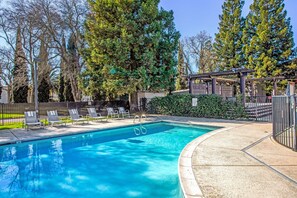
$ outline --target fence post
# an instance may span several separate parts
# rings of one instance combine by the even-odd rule
[[[293,123],[292,122],[293,126],[293,150],[296,151],[297,151],[297,144],[296,129],[296,112],[297,114],[296,109],[296,98],[293,96],[291,96],[292,102],[292,107],[291,105],[292,109]]]
[[[3,111],[3,107],[4,107],[3,103],[1,103],[1,115],[2,125],[4,125]]]

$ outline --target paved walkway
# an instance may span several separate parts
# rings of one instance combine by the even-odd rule
[[[186,147],[181,155],[179,168],[182,185],[187,197],[287,197],[297,197],[297,153],[286,148],[273,141],[270,137],[271,133],[271,124],[220,120],[161,116],[163,117],[151,117],[148,121],[164,120],[177,121],[195,124],[199,124],[220,126],[224,128],[209,133],[193,141]],[[127,119],[123,120],[110,120],[106,122],[81,125],[70,125],[66,127],[51,127],[41,130],[31,130],[27,131],[23,129],[9,130],[0,131],[0,144],[12,143],[18,141],[26,141],[36,139],[45,138],[70,134],[76,134],[81,132],[121,126],[125,126],[133,124],[133,119]]]
[[[258,197],[282,197],[286,198],[291,197],[297,197],[297,153],[278,144],[271,137],[271,124],[265,123],[252,123],[245,122],[223,123],[221,121],[209,120],[191,121],[196,124],[208,124],[226,127],[210,133],[195,140],[184,149],[180,161],[180,167],[181,179],[184,183],[185,197],[249,197],[253,198]]]

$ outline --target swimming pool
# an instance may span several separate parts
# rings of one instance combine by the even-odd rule
[[[140,197],[180,197],[181,192],[179,187],[177,163],[179,155],[185,145],[195,138],[215,129],[214,127],[200,127],[163,122],[155,123],[111,129],[77,135],[62,137],[3,146],[0,147],[0,191],[1,197],[41,197],[45,198],[52,197]]]

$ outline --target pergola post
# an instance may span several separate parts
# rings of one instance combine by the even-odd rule
[[[251,93],[250,94],[252,103],[254,100],[254,81],[250,81],[250,85]]]
[[[216,94],[216,78],[212,78],[212,94]]]
[[[240,91],[243,98],[242,99],[243,105],[245,105],[246,101],[245,89],[246,87],[246,79],[247,73],[245,72],[241,73],[240,74]]]
[[[277,80],[275,79],[273,79],[273,94],[271,95],[276,96],[277,94]]]
[[[191,77],[188,78],[188,79],[189,93],[192,94],[192,84]]]

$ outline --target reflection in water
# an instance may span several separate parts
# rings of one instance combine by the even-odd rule
[[[39,141],[0,147],[1,162],[0,160],[0,191],[1,197],[71,197],[75,196],[82,197],[156,197],[178,197],[179,193],[178,189],[177,164],[177,160],[180,152],[185,145],[194,138],[211,130],[209,129],[199,130],[196,128],[184,127],[179,127],[163,124],[152,124],[147,127],[150,135],[145,135],[136,137],[132,128],[110,130],[105,133],[101,132],[67,137],[63,138]]]
[[[45,170],[49,170],[49,175],[63,175],[64,168],[63,165],[63,160],[62,139],[57,139],[41,146],[47,147],[47,144],[49,149],[47,154],[44,149],[39,149],[39,144],[30,144],[17,148],[15,146],[9,147],[4,147],[1,153],[2,155],[0,166],[0,192],[9,192],[11,196],[17,195],[18,191],[33,192],[37,192],[41,190],[42,182],[42,177],[44,174],[44,166],[50,166]],[[27,154],[25,158],[24,153],[28,153]]]

